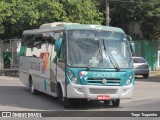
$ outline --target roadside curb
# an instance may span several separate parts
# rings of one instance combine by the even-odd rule
[[[149,72],[150,76],[160,76],[160,70],[156,70],[158,71],[150,71],[150,74]]]
[[[0,80],[19,80],[19,78],[18,77],[14,77],[4,76],[0,76]]]

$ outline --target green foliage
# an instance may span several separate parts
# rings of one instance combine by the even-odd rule
[[[111,25],[116,26],[122,27],[127,33],[127,30],[128,24],[134,21],[135,21],[141,24],[141,29],[143,34],[143,38],[149,39],[151,40],[155,40],[160,39],[160,1],[158,0],[127,0],[132,2],[125,2],[126,0],[118,0],[122,2],[113,2],[110,0],[110,9]]]
[[[96,7],[98,5],[97,3],[92,1],[93,0],[62,0],[61,2],[63,5],[65,11],[66,11],[68,18],[69,21],[74,22],[72,21],[84,24],[102,24],[100,23],[104,20],[102,16],[102,15]]]
[[[45,23],[54,22],[61,22],[59,21],[68,22],[89,23],[92,24],[92,23],[99,24],[103,21],[102,13],[99,12],[97,8],[97,4],[96,4],[90,0],[37,0],[39,1],[33,0],[2,0],[4,1],[0,1],[0,36],[2,39],[7,38],[19,37],[20,38],[23,31],[23,30],[30,29],[38,28],[41,24]]]
[[[48,22],[52,22],[61,20],[63,21],[66,17],[65,12],[62,8],[62,5],[54,0],[42,0],[38,1],[28,0],[8,0],[10,1],[0,2],[0,4],[4,7],[2,8],[4,9],[0,10],[2,14],[5,17],[1,17],[0,26],[2,35],[0,35],[4,38],[10,38],[17,37],[21,37],[22,31],[26,29],[30,29],[37,28],[42,24]],[[1,4],[3,3],[4,5]]]
[[[59,21],[68,22],[75,22],[85,24],[105,24],[106,12],[106,0],[0,0],[0,35],[1,39],[8,38],[21,37],[23,30],[30,29],[38,28],[41,24],[45,23],[54,22],[61,22]],[[113,26],[122,27],[127,33],[128,24],[135,21],[141,24],[141,28],[144,38],[153,40],[160,39],[160,1],[158,0],[109,0],[110,8],[110,16],[111,20],[110,25]],[[126,1],[131,1],[127,3]],[[136,36],[133,37],[136,38]]]
[[[8,14],[9,14],[7,10],[6,9],[8,5],[4,2],[2,0],[0,3],[0,33],[1,35],[4,31],[4,26],[2,25],[3,21]]]

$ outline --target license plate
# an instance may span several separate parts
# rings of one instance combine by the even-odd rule
[[[97,96],[97,100],[110,100],[110,97],[108,96],[99,95],[101,96]]]

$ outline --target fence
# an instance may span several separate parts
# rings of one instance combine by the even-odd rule
[[[160,70],[160,39],[158,42],[158,67]]]
[[[158,45],[159,47],[158,42],[157,40],[152,41],[146,40],[140,40],[138,41],[134,41],[135,45],[135,54],[132,56],[141,56],[145,58],[149,64],[150,66],[150,70],[155,70],[157,69],[159,65],[158,64],[158,59],[159,61],[158,56]]]
[[[1,40],[0,43],[0,68],[1,70],[9,68],[17,68],[19,63],[19,56],[21,41],[21,39],[8,39],[6,40]]]

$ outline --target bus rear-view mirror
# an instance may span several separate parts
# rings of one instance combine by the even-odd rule
[[[55,47],[54,51],[59,52],[62,44],[62,38],[58,38],[55,42]]]
[[[132,37],[128,35],[126,35],[128,41],[131,42],[132,42]]]
[[[134,42],[131,42],[130,44],[130,48],[132,53],[135,53],[135,46]]]

